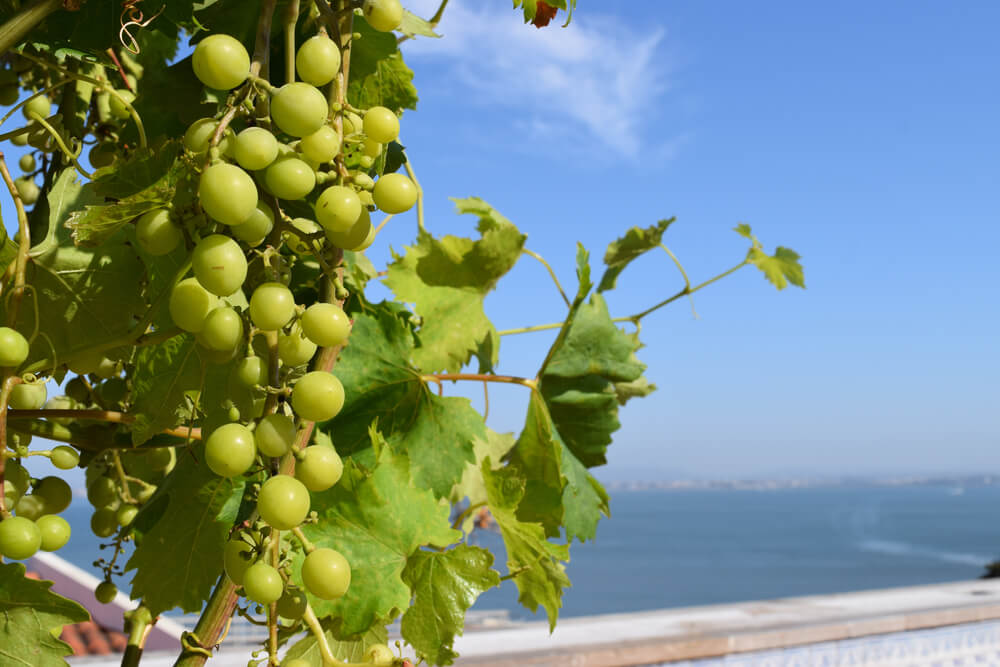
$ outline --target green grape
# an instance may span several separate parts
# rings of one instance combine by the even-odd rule
[[[14,104],[18,101],[20,94],[20,90],[19,86],[15,84],[16,85],[4,85],[0,86],[0,103],[4,106],[10,106]]]
[[[41,409],[45,403],[47,396],[47,391],[44,383],[40,383],[32,384],[23,383],[14,385],[9,395],[8,404],[10,408],[32,410]]]
[[[201,41],[195,49],[192,58],[192,64],[196,77],[207,87],[219,90],[229,90],[243,83],[249,75],[250,63],[249,55],[244,45],[231,36],[223,34],[213,34]]]
[[[16,146],[20,146],[22,147],[28,145],[28,136],[29,136],[27,132],[23,132],[18,134],[11,138],[11,143]]]
[[[302,335],[300,328],[296,326],[289,334],[279,332],[278,339],[278,357],[285,366],[293,367],[305,364],[315,355],[317,348],[316,344]]]
[[[26,339],[17,331],[7,327],[0,327],[0,367],[17,367],[25,361],[29,352],[29,345]]]
[[[45,404],[44,409],[51,410],[68,410],[77,409],[78,404],[67,396],[56,396],[49,399]],[[71,418],[45,417],[51,422],[62,425],[67,425],[73,422]]]
[[[201,176],[198,193],[201,206],[209,216],[225,225],[238,225],[246,221],[256,208],[258,201],[258,193],[254,181],[245,171],[234,165],[220,162],[208,167]]]
[[[133,505],[123,505],[116,511],[116,520],[119,525],[123,527],[128,527],[134,520],[138,513],[138,508]]]
[[[277,609],[279,616],[293,621],[301,619],[304,614],[307,603],[307,599],[304,593],[299,589],[293,586],[288,586],[277,603]]]
[[[251,319],[256,327],[264,331],[275,331],[285,326],[294,315],[296,305],[291,291],[284,285],[274,282],[269,282],[259,286],[254,290],[249,303],[249,310]]]
[[[296,437],[296,431],[294,423],[289,417],[279,414],[272,414],[262,418],[254,432],[255,442],[258,450],[264,455],[272,457],[281,457],[289,451]]]
[[[242,585],[244,580],[244,576],[247,570],[251,565],[251,559],[253,550],[252,546],[238,537],[234,537],[227,541],[224,550],[224,569],[227,576],[237,585]]]
[[[314,445],[305,448],[295,470],[295,477],[301,481],[309,491],[318,492],[326,490],[336,484],[342,476],[343,466],[341,458],[333,447],[326,445]]]
[[[291,225],[296,231],[287,231],[282,235],[286,244],[294,253],[301,255],[310,255],[314,253],[313,241],[303,237],[321,232],[322,228],[313,221],[306,218],[292,218]]]
[[[33,494],[43,502],[45,514],[57,514],[68,508],[72,501],[72,490],[68,483],[59,477],[47,476],[38,481],[33,488]]]
[[[242,318],[234,309],[223,306],[212,310],[206,318],[203,329],[199,334],[199,341],[216,351],[234,351],[242,341],[244,330]]]
[[[337,377],[331,373],[322,371],[314,371],[306,374],[297,381],[293,389],[292,398],[292,405],[294,410],[302,419],[310,421],[325,421],[331,419],[339,413],[344,403],[344,391],[343,386]]]
[[[268,605],[280,599],[284,586],[282,579],[277,570],[264,562],[258,561],[249,567],[244,574],[243,585],[245,596],[249,599],[262,605]]]
[[[29,153],[21,156],[19,160],[19,166],[23,172],[33,172],[36,168],[36,161],[33,155]]]
[[[316,203],[315,210],[317,220],[322,227],[328,231],[341,232],[349,230],[360,218],[362,211],[362,206],[357,194],[353,189],[345,186],[335,185],[324,190],[319,196]]]
[[[118,498],[117,485],[110,477],[100,477],[93,480],[87,487],[87,497],[89,502],[96,508],[106,507],[110,505]]]
[[[243,169],[253,171],[264,169],[278,157],[278,141],[269,130],[259,127],[248,127],[239,133],[235,138],[233,154],[236,160]]]
[[[370,140],[383,144],[389,143],[396,140],[399,134],[399,120],[395,113],[385,107],[377,106],[371,108],[364,114],[363,127],[364,132]]]
[[[363,155],[358,161],[359,166],[365,169],[370,169],[374,164],[374,158],[367,155]]]
[[[81,352],[70,359],[67,364],[70,370],[80,375],[96,374],[103,365],[107,371],[106,358],[102,351],[92,349]],[[87,399],[89,402],[89,395]]]
[[[311,192],[315,186],[316,180],[314,169],[305,162],[296,158],[283,158],[275,161],[265,171],[265,182],[269,190],[278,198],[288,200],[296,200],[301,199]]]
[[[13,560],[23,560],[31,557],[37,552],[41,544],[41,535],[38,527],[35,522],[27,518],[19,516],[7,518],[0,522],[0,555]]]
[[[174,324],[185,331],[196,333],[203,329],[206,317],[218,305],[218,299],[201,285],[195,277],[183,280],[174,287],[171,293],[169,303],[169,311]]]
[[[336,44],[328,37],[324,35],[315,35],[304,42],[300,47],[295,59],[296,69],[301,79],[311,85],[319,87],[331,82],[339,72],[341,63],[340,51]]]
[[[142,215],[136,223],[136,238],[139,245],[144,251],[153,256],[161,256],[169,253],[179,245],[183,238],[181,229],[171,221],[169,210],[160,208],[150,211]]]
[[[364,0],[363,7],[364,17],[371,27],[380,32],[390,32],[398,28],[403,18],[403,9],[399,0]]]
[[[5,479],[2,486],[5,505],[8,509],[14,510],[21,496],[14,484]]]
[[[146,458],[149,468],[154,471],[166,473],[173,469],[176,462],[176,453],[173,447],[162,447],[152,449],[147,453]]]
[[[358,172],[352,176],[352,181],[355,187],[365,190],[370,190],[374,188],[375,181],[367,174],[362,172]]]
[[[116,511],[109,508],[101,508],[94,512],[91,518],[90,527],[94,535],[100,538],[107,538],[114,534],[118,529],[119,525],[117,519]]]
[[[104,581],[95,588],[94,595],[97,601],[103,604],[107,604],[112,602],[118,594],[118,590],[115,584],[109,581]]]
[[[105,404],[113,405],[121,402],[124,398],[128,390],[127,382],[123,379],[118,377],[113,377],[102,383],[97,387],[97,391],[100,398]]]
[[[238,225],[231,226],[229,230],[232,236],[247,243],[251,247],[255,247],[263,243],[274,227],[274,214],[271,208],[264,201],[259,201],[255,209],[246,221]]]
[[[417,200],[417,189],[413,182],[407,176],[396,173],[390,173],[382,176],[376,183],[372,194],[377,207],[386,213],[395,214],[402,213],[413,207]]]
[[[351,326],[350,319],[339,305],[328,303],[315,303],[307,308],[300,320],[304,335],[319,346],[328,347],[334,347],[344,343],[350,334]]]
[[[38,199],[40,195],[40,189],[31,177],[20,177],[14,180],[15,188],[23,203],[28,206],[34,204]]]
[[[131,104],[136,100],[136,95],[130,90],[125,89],[117,91],[117,95],[113,94],[109,95],[109,108],[112,115],[117,118],[123,119],[127,118],[131,115],[126,103]]]
[[[71,447],[65,445],[61,445],[51,449],[50,459],[54,467],[63,470],[68,470],[74,468],[79,464],[80,458],[79,453]]]
[[[382,144],[367,137],[362,144],[362,155],[373,160],[381,154],[382,150]],[[371,167],[370,163],[366,168]]]
[[[65,394],[73,400],[82,404],[86,404],[90,402],[91,398],[90,390],[87,385],[81,377],[74,377],[66,383],[64,390]]]
[[[232,238],[219,234],[214,234],[204,238],[196,245],[192,254],[192,266],[195,277],[206,290],[218,296],[228,296],[239,290],[245,280],[247,273],[247,259],[239,246]]]
[[[360,250],[362,245],[364,245],[373,231],[369,213],[366,209],[362,209],[362,213],[356,223],[347,230],[342,232],[338,232],[327,230],[326,235],[327,239],[336,246],[344,249],[353,251]]]
[[[280,474],[271,477],[262,484],[258,497],[257,508],[262,519],[269,525],[278,530],[288,530],[299,526],[306,517],[310,508],[310,498],[308,490],[300,481],[288,475]]]
[[[328,107],[326,97],[315,87],[307,83],[293,82],[284,85],[275,92],[271,99],[271,117],[280,130],[295,137],[302,137],[312,134],[321,128],[327,120]]]
[[[243,425],[234,423],[228,423],[214,430],[208,438],[205,447],[205,459],[209,468],[218,475],[222,477],[233,477],[242,474],[248,470],[253,463],[256,455],[253,433]]]
[[[210,142],[220,122],[212,118],[202,118],[191,124],[184,135],[183,142],[186,149],[199,156],[204,155],[209,149]],[[233,154],[235,134],[231,128],[227,127],[224,131],[217,146],[222,155],[229,155]]]
[[[31,114],[33,113],[45,118],[49,117],[51,110],[51,103],[49,99],[45,94],[35,96],[26,103],[22,108],[22,112],[25,118],[31,120]]]
[[[391,665],[396,657],[388,645],[384,644],[373,644],[366,649],[365,656],[365,661],[373,665]]]
[[[342,120],[343,133],[344,137],[347,137],[362,131],[363,125],[363,120],[359,115],[353,112],[348,111],[343,113]]]
[[[48,515],[40,517],[35,523],[40,534],[40,549],[49,552],[60,550],[69,541],[71,534],[71,527],[69,523],[61,517],[53,515]]]
[[[332,600],[342,597],[349,588],[351,577],[351,571],[349,563],[339,552],[328,548],[318,548],[305,557],[302,567],[302,579],[308,591],[318,598],[326,600]]]
[[[234,369],[233,376],[243,387],[251,389],[257,385],[267,386],[268,382],[268,368],[264,361],[258,356],[248,356],[240,361]]]
[[[116,153],[115,146],[108,143],[102,143],[94,147],[89,154],[89,159],[92,166],[96,168],[101,168],[111,165],[114,161]]]
[[[30,485],[30,474],[21,464],[14,460],[8,459],[5,465],[5,486],[4,491],[5,495],[10,494],[14,497],[15,503],[10,503],[10,505],[16,504],[16,500],[26,493]]]
[[[16,515],[33,521],[36,520],[45,514],[45,508],[44,501],[31,493],[20,498],[13,510]]]
[[[308,159],[316,163],[326,163],[334,159],[340,151],[341,143],[336,131],[328,125],[324,125],[316,131],[302,138],[298,147],[302,154]]]

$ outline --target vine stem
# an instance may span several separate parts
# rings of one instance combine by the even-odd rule
[[[138,667],[141,659],[145,644],[153,628],[155,621],[149,610],[144,604],[140,603],[138,607],[131,611],[126,612],[125,616],[129,632],[129,637],[125,652],[122,658],[121,667]]]
[[[44,20],[47,16],[62,7],[62,0],[36,0],[36,2],[26,6],[0,26],[0,54],[4,54],[20,42],[29,31]]]
[[[443,381],[458,381],[463,380],[484,382],[485,383],[492,382],[521,385],[534,389],[537,387],[537,380],[514,376],[495,375],[487,374],[455,373],[446,373],[444,374],[432,374],[420,375],[422,381],[429,382],[435,382],[440,386]]]
[[[285,50],[285,72],[286,84],[291,83],[295,81],[295,54],[296,48],[295,31],[300,9],[300,0],[291,0],[286,8],[284,28]]]
[[[6,461],[7,425],[8,403],[10,393],[14,386],[21,383],[21,378],[11,373],[9,368],[4,374],[2,384],[0,388],[0,491],[4,489],[4,473]],[[0,493],[0,517],[5,519],[10,517],[10,510],[6,507],[4,494]]]
[[[135,500],[132,496],[128,483],[128,478],[122,465],[120,456],[118,451],[116,450],[111,452],[115,470],[121,484],[122,490],[122,496],[124,501],[129,504],[135,504]]]
[[[424,219],[424,196],[423,191],[413,169],[409,158],[403,150],[403,155],[405,159],[404,165],[408,175],[413,182],[417,190],[417,211],[418,229],[425,232]]]
[[[85,421],[95,421],[124,424],[129,424],[135,422],[135,417],[127,413],[95,409],[91,410],[57,409],[39,409],[37,410],[7,410],[7,419],[12,421],[23,420],[52,419],[64,418]],[[182,427],[168,428],[161,432],[166,435],[201,440],[201,428]],[[55,436],[44,436],[53,439],[59,439]]]
[[[659,247],[665,251],[674,263],[681,274],[685,284],[685,288],[689,290],[688,294],[693,317],[698,320],[699,316],[695,307],[693,298],[690,294],[690,281],[684,267],[674,253],[664,244],[660,242]]]
[[[571,303],[559,281],[558,278],[550,264],[539,254],[532,251],[526,248],[522,248],[522,253],[527,255],[539,261],[547,270],[562,298],[567,307],[571,307]]]
[[[486,501],[472,504],[460,513],[456,518],[452,525],[452,529],[458,529],[473,512],[489,504]]]
[[[39,114],[32,112],[29,115],[29,119],[35,121],[49,133],[56,142],[62,152],[72,163],[77,171],[82,175],[89,180],[92,179],[92,174],[82,167],[78,161],[78,157],[82,152],[82,143],[77,153],[73,153],[66,145],[61,135]]]

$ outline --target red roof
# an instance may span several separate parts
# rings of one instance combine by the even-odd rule
[[[127,643],[127,636],[119,630],[102,626],[92,621],[87,621],[82,623],[72,624],[64,626],[60,638],[71,646],[74,656],[95,655],[105,655],[113,653],[124,653]],[[34,572],[27,572],[25,576],[30,579],[41,580],[40,576]]]

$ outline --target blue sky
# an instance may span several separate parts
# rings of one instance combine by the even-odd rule
[[[441,40],[410,41],[403,48],[422,98],[417,112],[404,115],[401,135],[426,192],[428,227],[436,233],[474,234],[474,218],[454,216],[448,197],[481,196],[529,234],[528,247],[550,260],[567,288],[572,290],[574,243],[582,240],[598,263],[606,245],[628,227],[678,215],[665,240],[697,283],[741,261],[747,246],[730,228],[747,221],[768,248],[783,244],[802,254],[808,289],[777,292],[751,267],[695,295],[698,320],[683,300],[645,320],[641,356],[660,391],[625,408],[608,466],[597,473],[604,479],[918,473],[1000,472],[995,453],[1000,437],[998,327],[998,161],[1000,100],[994,31],[1000,11],[995,3],[846,3],[834,8],[787,2],[760,4],[683,2],[581,3],[569,29],[524,27],[505,1],[452,0],[440,26]],[[526,257],[487,301],[487,311],[499,329],[550,322],[564,309],[542,266]],[[615,315],[628,315],[673,293],[683,284],[665,254],[648,255],[627,271],[609,300]],[[504,337],[501,372],[530,376],[543,358],[551,333]],[[499,430],[519,430],[526,398],[523,388],[492,387],[490,426]],[[369,255],[379,264],[414,237],[413,215],[394,218]],[[426,16],[436,8],[436,0],[413,0],[405,5]],[[448,393],[465,393],[481,404],[478,387],[446,387]],[[14,220],[5,201],[4,221]]]

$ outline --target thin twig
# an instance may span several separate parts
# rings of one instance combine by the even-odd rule
[[[571,307],[571,302],[562,287],[551,265],[540,255],[526,248],[522,248],[522,253],[531,257],[542,263],[547,270],[562,298],[568,308]]]

